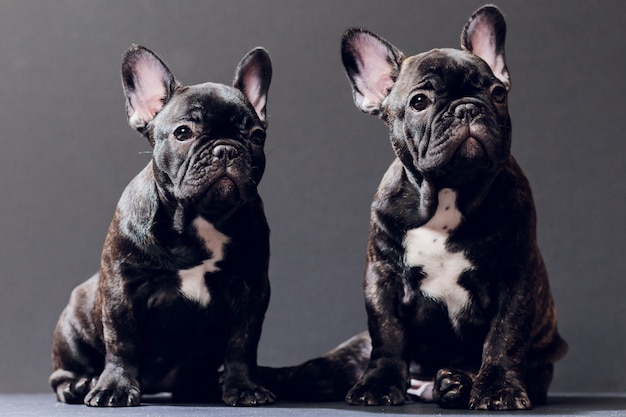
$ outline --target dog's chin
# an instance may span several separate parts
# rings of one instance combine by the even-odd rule
[[[460,144],[455,153],[453,159],[458,159],[472,161],[479,161],[484,158],[488,158],[487,153],[485,149],[483,144],[477,139],[471,136],[470,136]]]
[[[217,200],[229,200],[233,199],[235,200],[239,200],[241,196],[240,195],[239,188],[234,180],[227,176],[223,176],[215,181],[211,186],[207,192]]]
[[[213,182],[197,196],[196,201],[204,210],[215,211],[227,210],[241,206],[252,199],[255,193],[251,186],[226,175],[224,175]]]

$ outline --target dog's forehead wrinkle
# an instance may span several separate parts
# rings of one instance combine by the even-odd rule
[[[196,91],[190,90],[185,94],[177,97],[170,107],[163,114],[173,121],[170,127],[175,128],[176,124],[188,121],[197,124],[199,129],[203,131],[208,127],[212,131],[225,130],[220,127],[227,126],[231,131],[234,125],[238,126],[235,130],[242,132],[247,131],[246,127],[251,127],[255,122],[253,115],[249,112],[245,102],[241,96],[235,92],[226,91],[227,96],[225,100],[223,91],[214,91],[210,90],[204,91]]]
[[[186,87],[183,93],[178,95],[179,99],[184,101],[187,105],[186,110],[195,108],[199,108],[207,110],[213,107],[217,104],[224,106],[229,104],[233,106],[244,106],[247,100],[240,91],[233,87],[217,83],[210,83],[200,84]]]
[[[461,91],[478,89],[493,83],[493,77],[485,76],[486,65],[483,60],[464,51],[453,49],[436,49],[408,58],[404,63],[404,70],[399,83],[412,83],[417,86],[428,83],[436,90],[449,92],[453,90]]]

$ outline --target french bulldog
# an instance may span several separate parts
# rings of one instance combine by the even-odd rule
[[[403,404],[407,391],[435,400],[441,407],[500,410],[525,409],[545,401],[553,373],[553,362],[565,355],[568,346],[557,331],[556,313],[545,267],[537,244],[535,208],[528,180],[510,152],[512,128],[506,100],[511,84],[504,51],[506,24],[498,8],[487,5],[476,11],[461,31],[461,49],[435,49],[409,57],[381,37],[360,27],[347,30],[342,39],[342,60],[352,86],[355,105],[364,112],[378,116],[389,128],[391,144],[397,157],[383,177],[372,204],[364,289],[372,347],[368,368],[346,396],[347,403],[358,405]],[[419,384],[417,377],[434,382]]]
[[[232,86],[215,83],[182,86],[159,57],[142,46],[132,46],[123,57],[122,78],[129,124],[148,140],[152,148],[152,160],[128,185],[120,199],[104,243],[99,272],[74,289],[54,331],[52,358],[54,369],[49,381],[59,401],[97,406],[133,406],[140,403],[142,393],[171,392],[175,400],[221,401],[231,405],[257,405],[273,403],[275,396],[255,380],[258,341],[270,294],[268,275],[269,251],[269,230],[257,188],[265,168],[264,143],[266,136],[266,100],[272,72],[270,57],[262,47],[250,51],[237,66]]]

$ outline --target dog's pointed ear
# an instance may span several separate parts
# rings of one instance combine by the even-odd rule
[[[353,88],[353,96],[356,106],[366,113],[377,114],[381,111],[382,104],[397,79],[404,56],[400,51],[384,39],[373,33],[361,28],[351,28],[345,32],[342,39],[341,52],[344,67]]]
[[[266,124],[266,107],[268,91],[271,82],[272,74],[272,68],[270,56],[264,48],[258,47],[248,53],[237,66],[234,77],[233,86],[243,92],[254,108],[261,121]]]
[[[138,45],[133,45],[124,55],[122,66],[122,80],[126,101],[126,107],[129,124],[142,134],[146,126],[163,107],[171,97],[174,90],[178,84],[170,71],[157,55],[148,49]]]
[[[511,86],[510,76],[505,61],[505,51],[506,23],[504,17],[498,8],[492,5],[486,5],[477,10],[470,18],[464,27],[461,34],[461,47],[486,61],[497,78],[504,83],[505,87],[509,90]]]

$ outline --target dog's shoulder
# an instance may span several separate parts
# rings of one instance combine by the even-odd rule
[[[133,178],[124,190],[117,205],[117,210],[121,218],[126,221],[136,223],[150,223],[156,214],[158,206],[158,196],[152,166],[152,160],[148,165]]]

